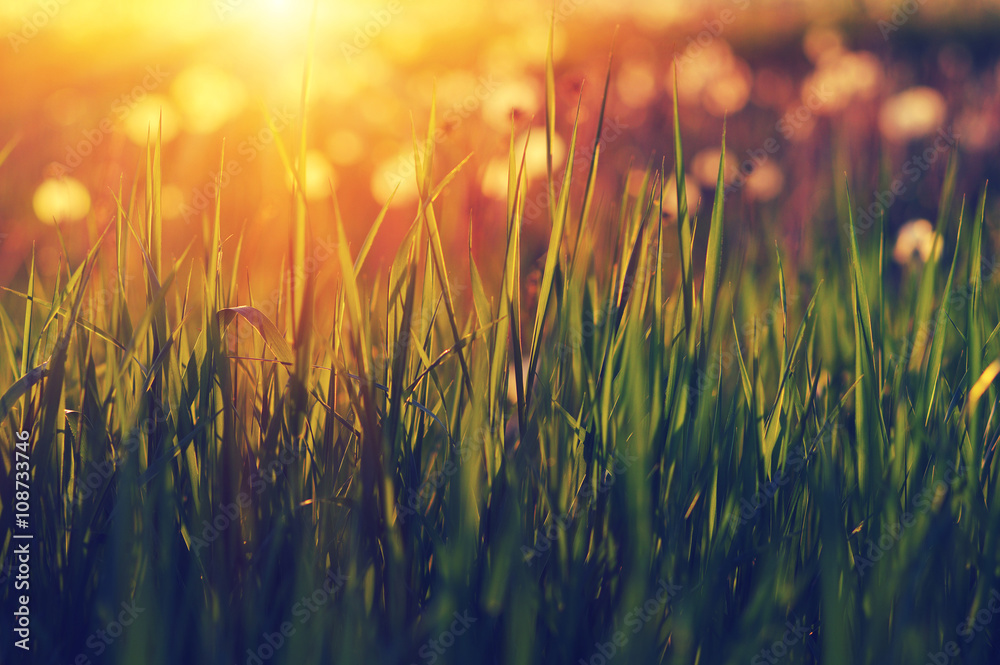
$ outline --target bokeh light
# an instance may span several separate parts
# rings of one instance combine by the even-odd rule
[[[91,197],[86,187],[78,180],[69,176],[61,178],[48,178],[36,189],[32,200],[34,212],[38,220],[46,224],[78,221],[84,218],[91,209]]]

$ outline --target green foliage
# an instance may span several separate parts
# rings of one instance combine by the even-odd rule
[[[270,321],[254,303],[235,302],[236,281],[223,275],[219,203],[201,248],[170,263],[161,254],[159,141],[148,149],[143,224],[136,219],[137,195],[118,199],[114,252],[94,250],[46,298],[32,262],[25,266],[26,292],[6,289],[1,327],[0,542],[5,558],[12,549],[14,432],[31,432],[34,543],[32,606],[39,663],[96,655],[86,639],[115,619],[123,601],[143,608],[101,662],[177,663],[314,662],[597,663],[613,649],[621,663],[750,663],[798,625],[784,662],[919,662],[955,641],[967,662],[985,662],[994,652],[998,622],[967,639],[957,627],[989,606],[1000,569],[996,403],[998,289],[981,273],[985,190],[968,240],[950,232],[955,165],[950,164],[937,227],[952,253],[927,263],[912,301],[884,297],[883,240],[855,233],[846,191],[847,252],[816,262],[811,283],[786,273],[780,254],[747,273],[724,262],[725,212],[721,164],[701,275],[693,259],[696,231],[685,197],[680,121],[674,104],[679,262],[669,261],[661,206],[666,173],[647,169],[639,196],[622,195],[620,251],[604,255],[589,233],[600,135],[578,210],[570,191],[577,128],[560,185],[549,167],[551,233],[535,312],[521,302],[521,224],[528,184],[511,136],[505,252],[470,259],[468,298],[460,298],[434,204],[465,161],[435,181],[433,110],[424,147],[414,138],[420,204],[381,289],[369,288],[361,270],[387,210],[382,210],[360,250],[352,254],[336,202],[338,291],[323,300],[335,322],[325,338],[315,327],[315,274],[294,286],[281,315]],[[144,314],[133,322],[120,278],[128,250],[144,259]],[[301,267],[310,236],[304,201],[296,193],[288,263]],[[546,136],[550,146],[556,115],[551,54],[546,71]],[[304,180],[304,127],[298,164],[280,148],[292,181]],[[83,305],[96,293],[114,293],[110,308],[93,313]],[[752,308],[753,293],[775,293],[767,318]],[[852,341],[850,354],[822,341],[826,335]],[[964,323],[948,316],[962,299]],[[968,286],[954,286],[961,261]]]

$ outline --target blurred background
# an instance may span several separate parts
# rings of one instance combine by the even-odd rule
[[[935,217],[944,167],[957,142],[962,154],[958,194],[973,193],[996,172],[1000,125],[1000,1],[560,0],[554,5],[557,108],[555,166],[563,166],[579,99],[581,103],[576,178],[582,184],[590,162],[608,57],[618,26],[595,205],[610,239],[623,186],[629,180],[632,194],[644,168],[672,162],[672,63],[676,62],[690,201],[705,219],[715,184],[723,119],[727,117],[727,253],[772,253],[775,238],[788,254],[787,264],[807,266],[813,253],[842,240],[833,220],[835,195],[847,172],[858,211],[884,216],[891,240],[908,221]],[[118,189],[142,202],[146,141],[162,122],[163,211],[167,257],[201,240],[220,180],[225,234],[245,234],[242,265],[254,268],[240,283],[258,295],[275,289],[288,248],[292,201],[276,134],[294,157],[302,119],[301,96],[312,0],[6,0],[0,6],[0,144],[10,151],[0,169],[0,284],[23,288],[33,245],[40,276],[54,276],[62,262],[59,229],[75,266],[113,216]],[[440,200],[440,220],[457,269],[462,267],[470,241],[484,271],[500,268],[495,248],[503,243],[508,144],[512,127],[520,147],[529,135],[527,158],[532,185],[526,209],[526,252],[540,253],[549,225],[545,198],[544,65],[552,3],[523,0],[498,3],[481,0],[318,0],[316,57],[306,111],[309,220],[315,238],[334,238],[332,195],[334,191],[356,248],[391,191],[398,189],[374,255],[385,266],[414,216],[413,131],[424,137],[432,95],[437,99],[435,175],[439,178],[471,152],[473,157]],[[663,223],[671,225],[677,202],[666,196]],[[920,243],[897,252],[901,270]],[[332,266],[319,279],[334,281]]]

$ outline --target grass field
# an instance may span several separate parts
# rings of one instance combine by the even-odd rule
[[[83,262],[65,261],[54,282],[38,279],[31,263],[27,291],[5,288],[0,298],[0,451],[0,550],[4,557],[4,626],[18,605],[16,535],[30,532],[30,655],[4,632],[3,663],[504,663],[997,663],[1000,593],[997,439],[1000,308],[996,259],[983,252],[987,191],[957,192],[958,151],[951,152],[944,181],[919,184],[941,190],[935,231],[944,249],[889,280],[890,245],[881,222],[860,225],[852,213],[861,205],[842,170],[824,196],[814,263],[786,273],[777,245],[734,246],[721,165],[709,218],[688,214],[682,144],[684,121],[674,105],[674,151],[608,205],[595,205],[593,184],[601,153],[572,136],[564,169],[549,167],[549,249],[529,303],[520,249],[525,199],[524,157],[510,144],[505,246],[458,263],[441,240],[441,201],[463,164],[435,163],[435,114],[413,140],[419,200],[391,267],[374,272],[366,262],[383,220],[337,220],[331,241],[314,230],[299,186],[289,213],[291,243],[280,251],[293,275],[269,311],[259,296],[239,301],[242,237],[223,236],[219,199],[204,215],[203,233],[177,258],[164,253],[159,142],[151,139],[144,171],[117,189],[117,214]],[[281,147],[291,180],[305,182],[305,126],[298,144]],[[546,134],[530,140],[549,142],[555,122],[554,64],[547,61]],[[130,289],[122,265],[138,254],[145,269]],[[347,243],[347,224],[371,225],[364,245]],[[320,271],[339,275],[336,292],[316,289]],[[592,149],[589,170],[573,171],[574,152]],[[676,224],[663,222],[662,205],[679,198]],[[30,503],[27,528],[15,522],[21,500]],[[594,229],[611,226],[616,236],[609,248]]]

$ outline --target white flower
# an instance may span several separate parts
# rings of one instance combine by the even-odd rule
[[[941,94],[932,88],[924,87],[915,87],[900,93],[888,99],[883,103],[879,116],[879,126],[882,133],[889,141],[902,142],[932,134],[944,121],[946,114],[946,103]]]
[[[893,257],[896,262],[904,265],[910,263],[914,258],[918,258],[922,262],[928,261],[933,250],[935,259],[940,256],[943,246],[942,239],[936,235],[930,222],[925,219],[910,220],[900,228],[893,252]]]

